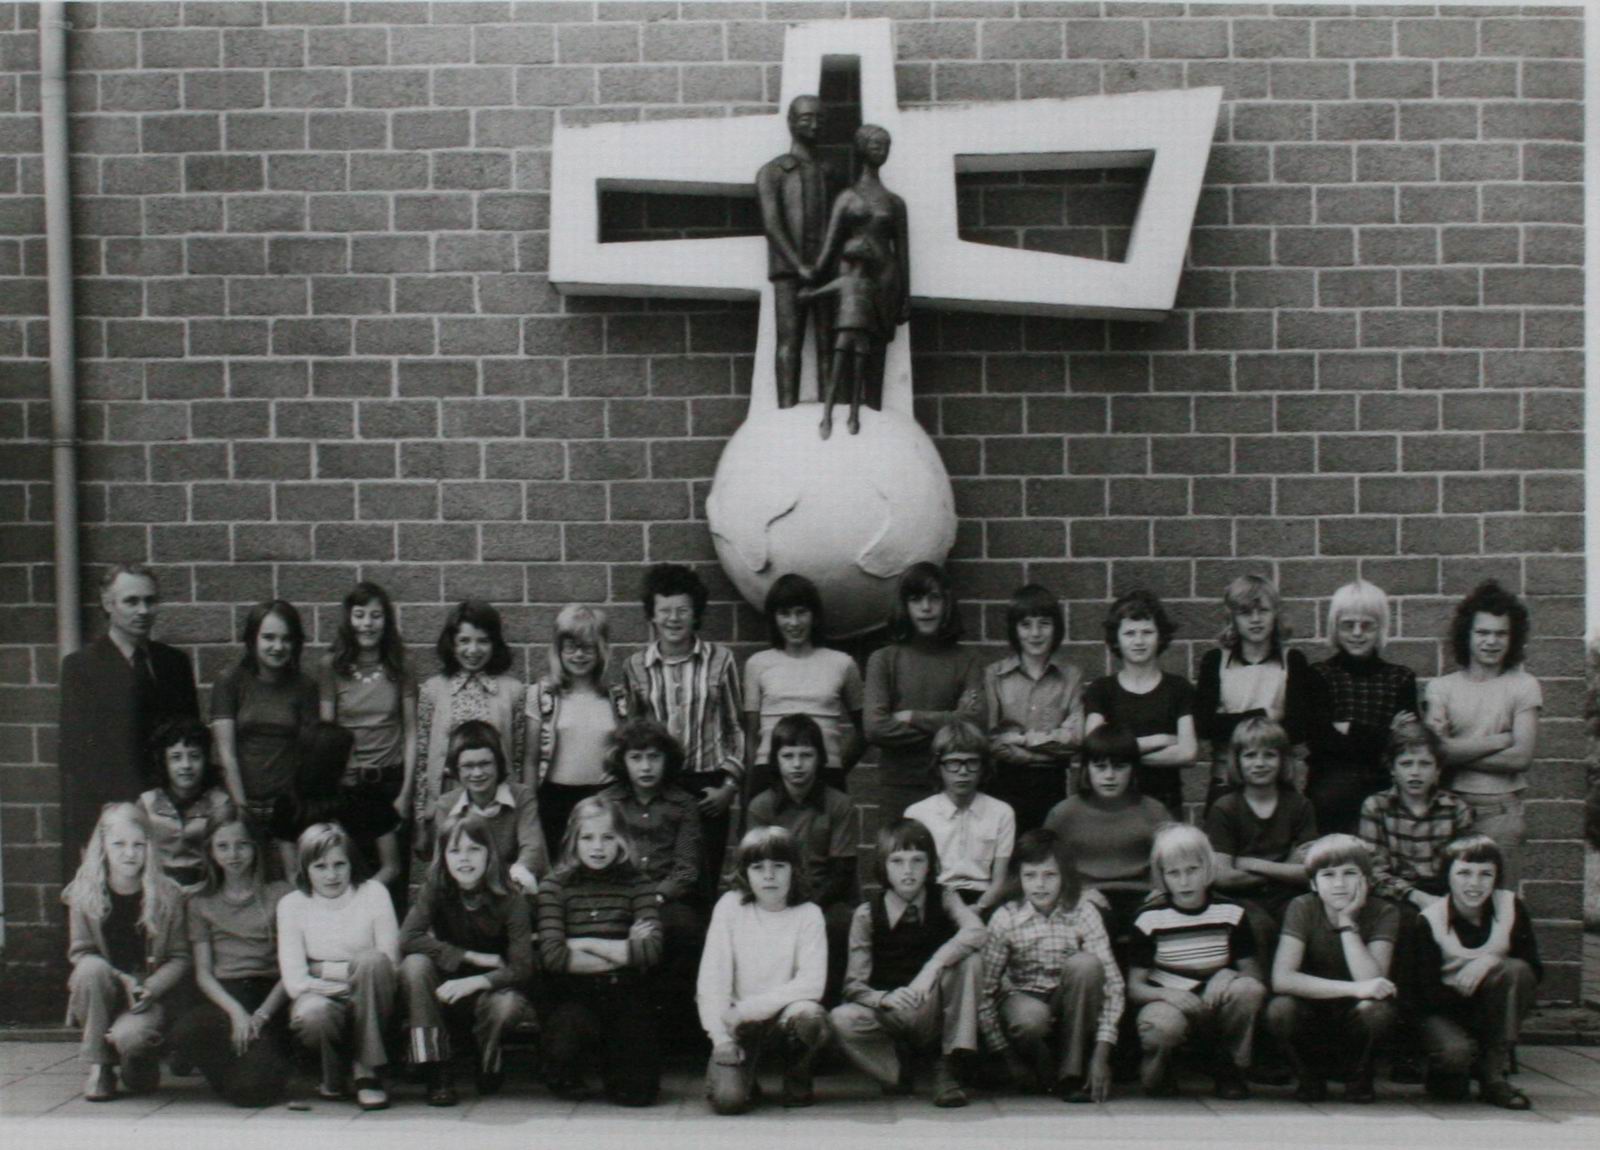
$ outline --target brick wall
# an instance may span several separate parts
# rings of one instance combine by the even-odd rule
[[[701,507],[719,450],[744,411],[756,314],[747,306],[562,299],[546,282],[549,146],[554,122],[774,111],[784,20],[841,15],[895,17],[903,102],[994,100],[1220,84],[1227,93],[1176,312],[1160,325],[925,313],[913,318],[918,414],[946,457],[963,521],[953,565],[983,640],[998,643],[1004,597],[1025,578],[1046,581],[1068,599],[1075,657],[1098,672],[1097,620],[1108,595],[1142,584],[1173,600],[1184,627],[1169,665],[1190,670],[1218,624],[1214,598],[1234,573],[1268,569],[1282,584],[1299,637],[1318,649],[1327,594],[1359,572],[1397,596],[1397,655],[1426,677],[1447,669],[1439,640],[1453,598],[1490,573],[1530,596],[1537,628],[1528,659],[1547,691],[1531,822],[1539,844],[1524,892],[1544,922],[1549,997],[1570,1000],[1578,990],[1582,659],[1581,9],[1049,3],[577,3],[157,3],[72,6],[71,56],[85,568],[124,556],[159,564],[169,599],[162,634],[192,650],[207,683],[230,661],[242,603],[278,594],[311,609],[319,643],[331,635],[331,607],[358,573],[391,585],[417,647],[430,641],[446,603],[469,593],[505,603],[511,633],[537,661],[552,612],[568,599],[613,602],[625,644],[643,633],[631,596],[645,562],[691,560],[715,578],[710,633],[753,646],[763,633],[716,571]],[[0,812],[10,965],[54,962],[60,953],[45,303],[35,9],[0,2]],[[1066,250],[1117,242],[1127,190],[981,179],[963,187],[964,225],[972,237]]]

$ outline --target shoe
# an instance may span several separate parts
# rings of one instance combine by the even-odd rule
[[[1039,1092],[1041,1084],[1034,1070],[1015,1050],[1008,1048],[1004,1053],[1004,1061],[1008,1077],[1013,1088],[1018,1092],[1024,1094],[1031,1094]],[[903,1075],[908,1075],[909,1071],[903,1070]]]
[[[433,1063],[426,1066],[424,1073],[427,1105],[435,1107],[449,1107],[457,1105],[458,1097],[448,1069],[441,1064]]]
[[[1320,1103],[1326,1101],[1329,1095],[1328,1086],[1326,1078],[1306,1076],[1300,1079],[1296,1086],[1294,1093],[1294,1099],[1299,1102],[1308,1103]]]
[[[561,1099],[574,1102],[584,1101],[593,1097],[594,1091],[579,1077],[552,1077],[547,1080],[547,1085],[553,1095]]]
[[[1234,1101],[1248,1099],[1250,1092],[1245,1077],[1236,1067],[1229,1065],[1214,1073],[1214,1094],[1219,1099]]]
[[[501,1091],[504,1081],[504,1075],[502,1071],[480,1071],[475,1075],[475,1086],[476,1092],[481,1098],[496,1095]]]
[[[969,1099],[961,1084],[949,1056],[939,1057],[934,1066],[932,1103],[936,1108],[959,1108],[969,1105]]]
[[[1425,1078],[1424,1087],[1428,1096],[1438,1101],[1453,1102],[1461,1102],[1469,1099],[1471,1090],[1470,1077],[1463,1073],[1449,1073],[1429,1071]]]
[[[780,1102],[784,1108],[806,1108],[815,1104],[814,1081],[809,1065],[808,1066],[787,1068],[784,1073]]]
[[[90,1068],[84,1091],[86,1102],[104,1102],[114,1100],[118,1095],[116,1070],[114,1066],[107,1064],[97,1064]]]
[[[361,1077],[353,1082],[357,1104],[364,1111],[377,1111],[387,1109],[390,1103],[383,1081],[376,1077]]]
[[[1480,1083],[1479,1097],[1486,1103],[1504,1109],[1516,1111],[1526,1111],[1532,1108],[1531,1100],[1521,1091],[1504,1080]]]
[[[1245,1072],[1246,1081],[1259,1085],[1274,1086],[1287,1086],[1293,1081],[1293,1076],[1289,1069],[1280,1065],[1271,1065],[1259,1064],[1250,1066]]]
[[[1378,1101],[1371,1073],[1351,1076],[1345,1083],[1343,1094],[1343,1100],[1350,1103],[1361,1104],[1370,1104]]]
[[[1404,1085],[1415,1085],[1422,1084],[1424,1080],[1423,1071],[1414,1055],[1407,1054],[1395,1055],[1392,1061],[1389,1076],[1391,1082]]]
[[[124,1090],[131,1094],[142,1094],[152,1092],[158,1088],[161,1080],[161,1067],[158,1057],[147,1055],[124,1058],[121,1067],[121,1080]]]
[[[657,1102],[657,1091],[650,1089],[619,1089],[607,1091],[607,1099],[616,1105],[633,1108],[649,1107]]]
[[[1088,1090],[1086,1080],[1079,1076],[1069,1075],[1063,1077],[1058,1081],[1055,1092],[1058,1098],[1065,1103],[1077,1105],[1090,1103],[1094,1100]]]

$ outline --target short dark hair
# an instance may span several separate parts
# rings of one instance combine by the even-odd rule
[[[1480,833],[1470,833],[1449,841],[1441,850],[1442,872],[1447,879],[1451,866],[1456,862],[1482,863],[1489,862],[1495,864],[1497,879],[1505,873],[1505,861],[1502,849],[1491,836]]]
[[[1107,759],[1137,765],[1141,759],[1137,738],[1132,731],[1114,722],[1106,722],[1095,728],[1085,736],[1080,749],[1081,761],[1086,766],[1090,761]]]
[[[889,855],[897,852],[914,851],[925,853],[929,860],[929,883],[936,882],[941,869],[937,847],[932,834],[924,824],[916,819],[902,817],[880,829],[877,840],[874,862],[874,873],[881,886],[889,887],[889,879],[886,866]]]
[[[630,783],[624,758],[629,751],[658,750],[664,755],[666,761],[663,776],[663,787],[671,785],[683,768],[684,754],[682,746],[664,725],[654,719],[641,717],[633,719],[614,730],[610,737],[605,766],[609,778],[614,782],[625,784]]]
[[[1117,598],[1110,607],[1104,623],[1105,642],[1113,654],[1119,654],[1118,633],[1122,623],[1129,620],[1152,621],[1156,627],[1158,635],[1157,655],[1163,652],[1169,647],[1177,628],[1168,615],[1158,597],[1146,589],[1134,589]]]
[[[803,870],[799,845],[794,836],[782,826],[771,825],[748,830],[737,845],[732,881],[743,903],[754,902],[754,893],[750,887],[747,872],[749,867],[761,861],[771,860],[787,863],[791,869],[791,881],[786,901],[788,906],[795,906],[809,900]]]
[[[99,581],[98,589],[102,597],[110,590],[119,576],[126,575],[147,578],[156,586],[158,596],[160,592],[159,580],[153,569],[141,562],[123,561],[109,566],[102,574]]]
[[[1014,878],[1019,878],[1022,865],[1036,865],[1055,860],[1060,869],[1062,880],[1060,905],[1069,908],[1077,905],[1081,892],[1081,880],[1072,846],[1065,838],[1048,828],[1038,828],[1025,833],[1018,838],[1010,862],[1010,870]],[[1017,898],[1023,898],[1019,889]]]
[[[164,720],[152,731],[146,743],[148,779],[157,787],[165,787],[168,782],[165,759],[166,751],[171,747],[182,744],[193,744],[199,748],[205,760],[199,788],[203,792],[219,784],[219,768],[211,756],[212,738],[209,728],[196,717],[188,715],[179,715]]]
[[[689,567],[674,563],[659,563],[646,570],[641,589],[641,602],[647,622],[653,618],[656,598],[687,595],[691,598],[694,626],[698,631],[709,597],[706,586],[698,574]]]
[[[1081,768],[1078,774],[1078,794],[1085,796],[1096,794],[1090,780],[1088,767],[1092,762],[1104,760],[1129,767],[1131,771],[1129,782],[1128,795],[1135,796],[1139,795],[1138,772],[1140,757],[1137,737],[1127,728],[1109,722],[1097,727],[1086,735],[1080,749]]]
[[[963,629],[958,604],[950,578],[942,567],[932,562],[918,562],[907,569],[900,578],[889,624],[889,638],[896,643],[912,640],[917,633],[907,607],[909,600],[937,592],[945,598],[945,611],[936,639],[941,645],[952,645],[962,637]]]
[[[444,762],[444,772],[447,778],[458,779],[458,759],[467,751],[488,750],[492,752],[495,760],[497,784],[506,780],[509,770],[507,755],[498,731],[492,724],[482,720],[468,720],[461,723],[450,732]]]
[[[786,645],[784,637],[776,622],[776,614],[781,611],[796,608],[806,608],[812,613],[812,639],[814,643],[823,632],[825,614],[820,592],[813,581],[803,575],[789,573],[779,577],[768,591],[763,604],[763,613],[767,622],[770,646],[781,650]]]
[[[294,671],[299,670],[305,639],[305,632],[301,615],[292,603],[281,599],[274,599],[255,604],[247,614],[241,637],[243,647],[242,666],[253,673],[260,669],[256,648],[260,629],[269,617],[276,615],[283,621],[288,631],[291,648],[289,667]]]
[[[1044,617],[1050,620],[1054,628],[1054,648],[1059,648],[1065,639],[1065,620],[1060,602],[1053,592],[1039,584],[1026,584],[1014,592],[1008,605],[1006,619],[1006,631],[1007,639],[1013,651],[1020,652],[1018,632],[1021,623],[1028,618]]]
[[[513,659],[511,652],[503,637],[502,619],[496,608],[484,600],[469,599],[456,604],[447,614],[436,645],[436,650],[443,673],[453,675],[461,669],[454,648],[458,630],[462,625],[471,625],[484,631],[490,638],[492,651],[484,670],[486,674],[499,675],[510,669]]]
[[[1455,657],[1459,666],[1466,667],[1471,664],[1471,634],[1475,616],[1480,613],[1507,618],[1510,626],[1510,636],[1502,668],[1507,671],[1522,664],[1531,625],[1528,609],[1517,596],[1503,588],[1497,580],[1490,579],[1481,583],[1456,605],[1450,632]]]
[[[824,734],[820,726],[809,714],[790,714],[781,717],[773,727],[769,745],[768,762],[773,772],[772,790],[783,789],[783,781],[777,770],[778,753],[782,748],[790,746],[808,746],[814,749],[817,755],[818,772],[813,782],[813,793],[821,786],[821,769],[827,765],[828,756]]]

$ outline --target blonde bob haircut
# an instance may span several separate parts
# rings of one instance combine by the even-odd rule
[[[555,618],[548,654],[550,681],[559,685],[561,691],[569,690],[572,685],[571,677],[565,669],[560,658],[560,648],[563,640],[569,639],[593,646],[596,652],[596,662],[593,676],[596,684],[602,680],[609,660],[610,646],[608,622],[604,610],[580,604],[570,604],[563,607]]]
[[[1304,867],[1314,889],[1316,875],[1321,871],[1349,864],[1356,865],[1370,882],[1373,877],[1373,864],[1371,850],[1363,840],[1348,834],[1328,834],[1314,841],[1307,847],[1304,859]]]
[[[559,848],[558,872],[565,877],[576,872],[582,865],[578,855],[578,839],[583,823],[594,818],[605,818],[619,841],[620,848],[617,863],[631,865],[634,854],[634,843],[621,808],[616,801],[602,794],[594,794],[581,799],[572,809]]]
[[[1183,862],[1198,862],[1203,868],[1205,885],[1209,889],[1214,881],[1216,869],[1215,853],[1208,837],[1203,830],[1194,825],[1185,823],[1167,823],[1156,832],[1150,855],[1150,877],[1152,888],[1159,894],[1170,895],[1163,873],[1165,867]]]
[[[1379,653],[1384,649],[1389,638],[1391,625],[1389,602],[1387,595],[1381,588],[1363,579],[1357,579],[1338,588],[1331,598],[1327,618],[1327,638],[1330,646],[1338,650],[1336,634],[1339,622],[1346,615],[1366,615],[1375,618],[1380,623],[1376,649]]]

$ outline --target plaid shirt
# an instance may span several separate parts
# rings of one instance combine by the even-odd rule
[[[1359,835],[1373,850],[1375,894],[1398,901],[1417,887],[1431,894],[1444,894],[1444,876],[1439,865],[1443,846],[1470,830],[1473,820],[1473,810],[1449,791],[1435,790],[1424,816],[1412,815],[1396,787],[1367,797],[1360,810]]]
[[[738,781],[744,774],[744,746],[742,690],[733,655],[726,647],[697,637],[692,651],[682,664],[683,674],[688,676],[687,691],[681,696],[671,688],[665,660],[656,642],[630,656],[625,667],[626,686],[635,705],[629,709],[634,714],[647,714],[658,720],[679,740],[685,752],[684,773],[692,775],[722,770]]]
[[[1009,1047],[1000,1020],[999,1006],[1005,996],[1020,991],[1048,999],[1058,988],[1065,961],[1082,950],[1099,959],[1105,971],[1104,998],[1098,1021],[1097,1040],[1115,1045],[1124,1005],[1125,987],[1098,910],[1083,899],[1069,912],[1058,905],[1047,917],[1026,901],[1008,903],[997,909],[989,924],[989,937],[982,953],[983,980],[979,1003],[979,1024],[987,1046],[999,1052]]]
[[[1357,769],[1384,775],[1381,761],[1394,715],[1403,711],[1421,714],[1415,674],[1409,668],[1374,657],[1355,661],[1342,652],[1312,666],[1319,687],[1315,718],[1308,734],[1313,768]],[[1342,734],[1332,725],[1343,721],[1350,724],[1349,732]]]

